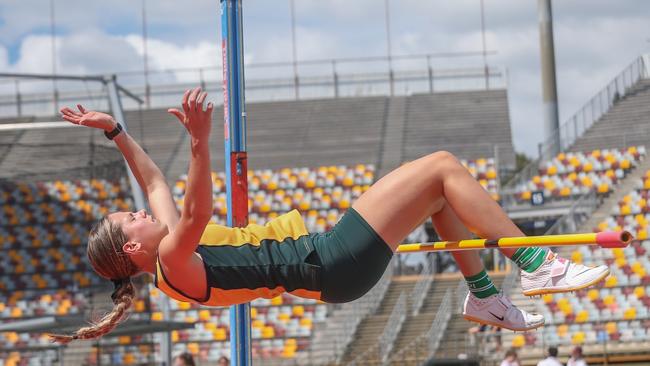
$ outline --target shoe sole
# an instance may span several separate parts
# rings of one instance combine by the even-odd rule
[[[502,324],[501,324],[494,322],[488,321],[470,316],[468,315],[463,315],[464,319],[481,324],[486,325],[490,325],[501,328],[508,329],[514,331],[518,331],[523,332],[536,329],[544,325],[546,323],[542,322],[541,324],[527,328],[516,328],[518,329],[506,327]]]
[[[548,288],[536,289],[528,291],[525,291],[522,293],[526,296],[538,296],[547,294],[571,292],[584,289],[599,283],[604,280],[610,274],[610,270],[608,268],[605,272],[597,278],[586,284],[579,286],[564,288]]]

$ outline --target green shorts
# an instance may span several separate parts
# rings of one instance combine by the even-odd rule
[[[328,232],[309,235],[318,257],[314,259],[321,263],[311,263],[320,266],[321,300],[332,303],[349,302],[361,297],[373,287],[381,277],[386,269],[393,255],[391,249],[358,212],[350,208],[336,225]]]

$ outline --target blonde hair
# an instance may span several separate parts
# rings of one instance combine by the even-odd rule
[[[105,217],[96,224],[90,231],[87,252],[88,258],[94,270],[101,276],[112,281],[115,287],[114,291],[111,296],[114,304],[113,310],[96,321],[92,322],[90,326],[81,328],[72,335],[50,334],[52,341],[64,344],[77,339],[92,339],[100,337],[110,332],[122,321],[126,319],[127,313],[135,299],[135,288],[130,278],[140,271],[123,250],[122,247],[129,239],[119,224],[115,224]]]

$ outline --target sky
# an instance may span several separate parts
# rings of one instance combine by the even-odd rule
[[[566,0],[553,2],[554,32],[560,119],[561,123],[569,118],[639,55],[650,52],[650,3],[646,0]],[[142,19],[143,0],[54,0],[57,73],[88,74],[143,70]],[[515,150],[534,156],[543,134],[542,97],[537,0],[484,0],[487,49],[497,51],[488,57],[488,64],[507,69],[510,116]],[[386,55],[386,51],[384,0],[295,0],[297,59],[306,60]],[[216,66],[220,61],[220,29],[219,2],[215,0],[145,0],[147,9],[148,61],[151,69]],[[389,0],[391,53],[397,55],[473,51],[481,51],[480,0]],[[0,0],[0,72],[52,73],[52,56],[49,0]],[[245,59],[247,63],[291,61],[291,29],[289,0],[244,0]],[[433,67],[482,66],[482,58],[467,59],[436,59]]]

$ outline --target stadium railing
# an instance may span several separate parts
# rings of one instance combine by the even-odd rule
[[[420,275],[420,277],[414,287],[410,295],[411,301],[411,310],[412,316],[417,316],[427,295],[432,283],[433,283],[436,270],[436,262],[432,260],[426,261],[426,263]]]
[[[637,58],[608,84],[554,131],[552,135],[539,145],[539,157],[531,162],[517,174],[510,179],[503,187],[505,191],[514,191],[517,186],[528,181],[537,173],[539,164],[542,160],[550,158],[553,151],[565,151],[599,119],[613,107],[617,101],[624,97],[632,86],[641,79],[650,77],[648,67],[648,56],[644,55]],[[559,140],[559,146],[555,145]]]
[[[454,297],[452,288],[448,288],[445,293],[430,327],[407,346],[396,352],[389,360],[394,364],[410,364],[413,360],[417,363],[433,357],[439,346],[444,332],[439,331],[446,328],[451,317]]]
[[[574,232],[585,222],[590,218],[592,214],[598,207],[600,203],[597,194],[595,190],[591,190],[590,192],[582,196],[574,202],[567,213],[559,219],[546,231],[545,235],[550,235]]]
[[[347,364],[347,366],[365,365],[369,363],[376,363],[371,361],[376,358],[372,355],[379,355],[377,363],[382,365],[387,363],[389,355],[393,348],[396,339],[406,318],[406,301],[407,295],[403,292],[402,292],[393,308],[386,324],[382,332],[377,338],[377,343],[372,346],[364,352],[359,355],[352,361]]]

